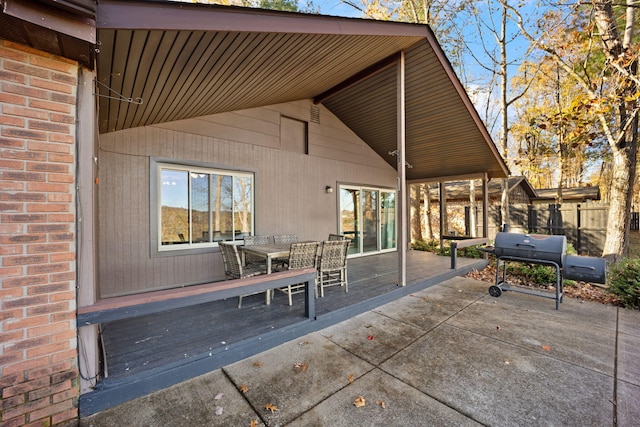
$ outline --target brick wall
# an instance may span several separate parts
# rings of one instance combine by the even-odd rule
[[[76,98],[78,67],[77,63],[0,39],[0,205],[0,387],[2,399],[0,425],[5,426],[62,424],[76,420],[79,388],[75,318],[76,295],[75,232],[76,212],[74,195]]]

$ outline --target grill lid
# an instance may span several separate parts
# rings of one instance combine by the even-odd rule
[[[496,257],[513,257],[530,259],[535,260],[551,261],[561,265],[566,251],[566,236],[554,235],[550,236],[515,233],[499,232],[496,236],[494,245]]]

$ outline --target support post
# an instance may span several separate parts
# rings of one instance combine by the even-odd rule
[[[408,243],[407,236],[407,231],[408,217],[406,219],[408,202],[406,171],[406,158],[405,154],[406,134],[405,90],[405,54],[403,50],[400,55],[397,64],[397,152],[397,172],[399,199],[397,205],[399,210],[398,214],[399,226],[398,265],[398,286],[406,286],[406,255]]]
[[[488,238],[488,208],[489,203],[488,196],[488,178],[487,173],[485,173],[482,180],[483,204],[483,237]]]

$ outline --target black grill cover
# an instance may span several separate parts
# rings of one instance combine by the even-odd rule
[[[606,263],[605,259],[601,258],[581,256],[571,255],[567,255],[565,258],[563,271],[565,279],[595,283],[606,284]]]
[[[535,235],[516,233],[499,232],[496,236],[494,245],[496,257],[506,256],[538,260],[551,261],[556,263],[561,266],[566,252],[566,237],[562,235]]]

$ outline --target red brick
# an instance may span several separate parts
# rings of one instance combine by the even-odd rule
[[[20,43],[16,43],[6,40],[5,39],[4,43],[7,48],[10,48],[15,50],[20,51],[34,55],[48,57],[52,56],[47,53],[28,46],[24,45]],[[26,61],[28,60],[28,56],[25,60]]]
[[[38,348],[42,348],[44,346],[49,345],[50,341],[50,337],[46,336],[40,336],[42,337],[31,338],[16,340],[5,345],[5,349],[9,351],[20,351],[27,350],[27,359],[31,359],[35,357],[44,355],[45,353],[40,354],[32,356],[29,356],[28,353],[30,349]]]
[[[26,421],[26,416],[23,414],[19,416],[12,419],[9,419],[5,421],[5,417],[3,417],[2,422],[3,422],[2,427],[25,427]]]
[[[67,400],[45,408],[39,409],[38,411],[34,411],[29,414],[30,420],[35,420],[59,414],[59,413],[71,411],[74,407],[74,402],[70,400]]]
[[[19,373],[7,374],[0,376],[0,398],[4,399],[11,397],[4,394],[4,389],[15,385],[20,382],[24,380],[24,372]]]
[[[76,297],[76,295],[75,291],[71,292],[58,292],[51,295],[50,296],[50,301],[55,303],[56,302],[70,301],[74,301]],[[75,331],[73,331],[74,336],[75,335]],[[66,284],[69,282],[63,282]]]
[[[11,320],[19,319],[23,318],[23,310],[19,308],[16,309],[4,311],[0,311],[0,321]],[[1,379],[2,377],[0,375],[0,389],[1,387]]]
[[[15,170],[22,171],[24,170],[25,162],[20,160],[16,160],[4,159],[0,161],[0,168],[5,169],[11,169]]]
[[[5,192],[0,194],[0,200],[4,201],[27,202],[44,202],[47,200],[46,195],[41,193],[19,192]]]
[[[55,244],[51,243],[48,244],[32,244],[27,246],[27,254],[51,253],[52,252],[62,252],[69,251],[69,243],[57,243]]]
[[[23,293],[22,289],[16,288],[12,288],[8,289],[0,289],[0,299],[5,300],[22,297]]]
[[[73,174],[68,174],[49,173],[48,177],[48,181],[51,182],[68,183],[72,183],[76,180],[75,179]]]
[[[45,233],[64,232],[68,232],[70,229],[70,224],[28,224],[28,233]]]
[[[14,71],[18,73],[39,77],[48,78],[50,74],[48,70],[41,68],[28,65],[22,62],[4,61],[4,67],[9,70]]]
[[[8,321],[4,324],[7,330],[21,329],[30,328],[46,325],[50,322],[47,315],[42,315],[40,316],[36,316],[24,318],[18,320],[12,321]]]
[[[77,100],[75,95],[67,95],[54,92],[52,93],[51,94],[51,100],[55,102],[60,102],[65,103],[71,105],[75,105]]]
[[[16,235],[0,236],[0,243],[5,244],[35,243],[46,242],[46,236],[42,234],[14,234]]]
[[[50,214],[49,214],[48,218],[50,222],[67,223],[74,223],[75,221],[75,216],[74,214],[52,213]],[[57,239],[67,240],[64,236],[60,236],[58,239],[57,237],[54,239],[59,240]],[[76,236],[74,235],[70,237],[73,239]]]
[[[52,362],[56,362],[66,360],[77,360],[77,350],[75,347],[71,349],[70,350],[51,355],[51,358]]]
[[[56,132],[68,134],[71,132],[71,127],[66,124],[56,123],[47,121],[29,120],[28,127],[30,129],[41,130],[49,132]]]
[[[45,90],[34,88],[27,86],[2,82],[2,91],[19,95],[23,95],[30,98],[47,99],[49,98],[49,92]]]
[[[37,108],[49,111],[55,111],[68,114],[74,110],[71,106],[64,104],[36,99],[29,99],[29,107],[33,108]]]
[[[47,177],[45,173],[37,172],[27,172],[7,170],[5,171],[0,171],[0,179],[15,181],[45,181]]]
[[[3,282],[3,287],[24,287],[36,285],[40,285],[48,282],[46,276],[24,276],[26,277],[6,279]]]
[[[46,264],[34,264],[27,267],[27,274],[31,275],[52,273],[69,271],[69,263],[50,263]]]
[[[2,239],[0,239],[0,255],[18,255],[23,254],[23,247],[20,245],[12,245],[2,244]]]
[[[41,255],[31,255],[8,257],[4,257],[2,261],[2,265],[6,267],[12,266],[25,265],[40,264],[45,263],[49,261],[47,255],[39,254]]]
[[[70,145],[75,144],[76,140],[75,141],[75,137],[73,134],[65,133],[49,133],[48,136],[49,136],[49,140],[50,142],[54,142],[66,144]]]
[[[66,342],[73,343],[77,336],[77,332],[75,328],[71,329],[70,324],[67,324],[69,328],[65,331],[60,331],[62,332],[52,334],[51,337],[52,342]]]
[[[75,162],[75,156],[71,154],[63,154],[51,153],[48,157],[48,161],[50,162],[54,162],[72,164]]]
[[[8,49],[7,47],[0,45],[0,58],[4,58],[13,60],[21,62],[28,62],[28,56],[26,53],[12,49]]]
[[[2,409],[6,409],[14,407],[22,404],[25,402],[25,398],[24,393],[20,395],[11,397],[12,398],[3,399],[2,402]]]
[[[45,214],[4,214],[0,216],[0,220],[3,222],[28,223],[33,222],[44,222],[48,219]]]
[[[69,212],[69,204],[64,204],[42,203],[28,203],[27,206],[27,212]]]
[[[42,377],[49,377],[53,374],[59,372],[67,371],[73,369],[73,364],[68,361],[63,361],[61,362],[51,363],[46,366],[36,368],[31,370],[27,372],[26,377],[27,379],[31,380]],[[72,384],[68,380],[65,384],[65,382],[57,383],[54,387],[54,392],[59,392],[70,388]]]
[[[22,212],[23,210],[23,204],[21,203],[0,203],[0,212]]]
[[[50,260],[51,262],[74,261],[76,258],[75,252],[70,252],[66,253],[56,253],[50,254]],[[63,273],[59,275],[51,275],[51,281],[57,281],[53,278],[60,278],[57,280],[73,280],[75,279],[65,275],[72,273]]]
[[[76,120],[75,116],[71,115],[56,113],[50,113],[50,120],[54,122],[70,124],[71,125],[75,125]]]
[[[27,308],[31,308],[34,306],[38,306],[48,303],[48,295],[39,295],[37,296],[31,296],[9,300],[2,301],[2,309]]]
[[[56,384],[61,383],[65,381],[72,380],[78,377],[78,373],[76,369],[72,369],[65,371],[52,374],[51,378],[51,382],[52,384]]]
[[[76,75],[77,71],[77,63],[62,61],[63,58],[56,57],[55,59],[45,58],[44,57],[32,56],[30,59],[30,63],[33,65],[45,68],[49,70],[53,70],[71,75]]]
[[[70,190],[70,185],[62,183],[54,183],[32,182],[27,182],[27,191],[40,192],[51,192],[68,193]]]
[[[24,183],[22,182],[4,181],[0,180],[0,190],[7,191],[20,191],[24,190]]]
[[[30,130],[15,128],[2,128],[2,136],[6,137],[27,139],[34,140],[38,140],[47,141],[47,133],[40,131]],[[51,145],[50,143],[46,145]]]
[[[57,353],[61,351],[68,350],[72,346],[68,340],[31,348],[26,350],[27,358],[37,357],[40,356],[53,354]]]
[[[0,147],[15,149],[19,149],[24,148],[24,141],[15,139],[5,138],[0,138]]]
[[[78,418],[78,409],[74,406],[73,408],[67,411],[52,415],[51,420],[53,425],[57,425],[66,422],[74,423],[74,420]],[[79,392],[76,393],[79,394]]]
[[[47,172],[64,173],[69,173],[69,166],[64,164],[51,163],[45,162],[26,162],[26,169],[29,171]]]
[[[55,193],[53,194],[49,194],[47,198],[47,201],[52,202],[65,202],[72,203],[73,201],[73,196],[70,194],[61,194]]]
[[[24,372],[41,367],[51,365],[51,358],[47,356],[35,359],[23,361],[23,362],[13,364],[9,366],[5,366],[3,370],[3,375],[19,374],[21,378],[24,376]],[[14,390],[8,391],[8,385],[2,391],[2,398],[16,394],[23,393],[32,389],[46,386],[50,382],[48,381],[45,383],[40,383],[40,385],[29,389],[29,390]],[[16,385],[19,381],[14,381],[12,384]]]
[[[27,291],[28,295],[32,295],[45,294],[49,296],[50,302],[58,302],[66,300],[62,298],[54,299],[52,294],[66,294],[69,289],[69,282],[60,282],[29,287]]]
[[[14,82],[12,83],[26,84],[26,77],[20,73],[9,71],[7,71],[11,68],[6,65],[11,63],[9,61],[5,61],[4,64],[6,69],[4,70],[0,69],[0,80]]]
[[[73,75],[65,74],[57,72],[53,71],[55,72],[51,72],[51,80],[60,82],[75,86],[77,86],[78,80],[77,76]]]
[[[55,313],[69,311],[69,304],[66,302],[58,302],[60,303],[32,306],[27,308],[27,315],[30,316]]]
[[[56,323],[52,323],[41,326],[38,326],[27,329],[27,337],[31,338],[48,335],[64,331],[68,331],[71,325],[67,322],[58,322]]]
[[[71,241],[75,240],[75,233],[56,233],[49,236],[51,242],[52,241]]]
[[[0,115],[0,125],[12,126],[22,128],[26,127],[25,126],[25,120],[22,118],[10,116],[2,115]]]
[[[53,403],[57,403],[68,400],[73,399],[77,397],[78,393],[77,389],[71,389],[58,393],[53,396]]]
[[[75,312],[76,311],[70,310],[69,311],[53,313],[51,315],[51,321],[61,321],[66,320],[71,321],[75,319],[76,319]]]
[[[7,343],[11,341],[16,341],[24,339],[24,331],[22,330],[15,330],[13,331],[6,332],[4,333],[0,333],[0,342]]]
[[[60,92],[66,94],[73,94],[74,86],[67,84],[52,81],[48,79],[50,73],[47,71],[45,76],[47,80],[36,78],[31,78],[30,81],[31,86],[57,92]]]
[[[28,141],[28,149],[37,151],[52,152],[64,154],[68,154],[70,151],[69,146],[57,143],[48,142],[44,142]],[[24,131],[27,132],[36,132],[34,131]],[[43,134],[47,135],[46,133]]]
[[[19,105],[26,105],[27,98],[26,97],[14,94],[4,93],[0,91],[0,102],[5,103]]]
[[[49,118],[49,113],[45,111],[22,107],[20,106],[7,105],[3,105],[2,112],[7,115],[21,116],[21,117],[37,119],[46,120]]]
[[[5,277],[9,277],[20,276],[24,273],[22,267],[8,267],[6,268],[0,268],[0,278]]]
[[[14,224],[0,223],[0,235],[7,234],[12,234],[21,233],[23,230],[23,226],[20,224]]]
[[[30,421],[33,418],[33,412],[39,410],[46,409],[50,404],[50,399],[46,398],[32,401],[18,407],[3,412],[3,418],[13,418],[20,415],[25,414],[29,414]],[[36,419],[42,418],[39,415]]]
[[[3,150],[5,151],[0,152],[0,157],[9,159],[28,160],[43,162],[47,162],[47,154],[40,152],[8,150]]]

